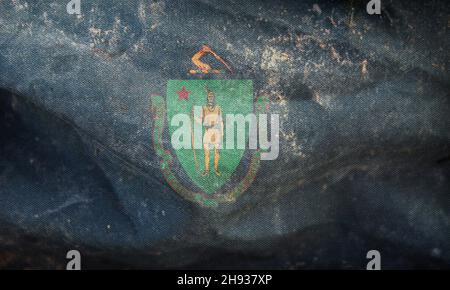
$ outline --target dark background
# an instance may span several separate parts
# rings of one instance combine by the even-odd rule
[[[367,250],[380,250],[383,269],[450,269],[449,112],[449,48],[450,9],[448,1],[382,1],[382,15],[367,15],[364,1],[82,1],[82,16],[68,15],[65,10],[66,1],[16,1],[0,1],[0,269],[65,269],[65,253],[71,249],[81,250],[83,268],[222,269],[365,269]],[[186,73],[192,68],[190,58],[205,42],[231,63],[236,73],[225,78],[254,79],[256,94],[270,96],[273,110],[281,115],[280,158],[264,162],[253,185],[236,203],[214,209],[202,208],[183,199],[169,188],[163,179],[151,141],[150,94],[164,94],[167,80],[193,78]],[[367,73],[362,70],[366,61]]]

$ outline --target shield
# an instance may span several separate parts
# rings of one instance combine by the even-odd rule
[[[254,108],[253,101],[253,83],[249,80],[169,80],[167,87],[166,103],[169,131],[171,137],[172,149],[176,154],[178,161],[191,181],[203,191],[208,194],[216,193],[232,176],[244,154],[245,148],[237,147],[237,133],[245,134],[245,144],[248,144],[248,131],[241,132],[235,127],[234,134],[228,134],[227,126],[237,126],[235,123],[227,124],[227,116],[246,115],[253,112]],[[209,134],[211,127],[205,124],[205,116],[209,114],[207,110],[207,99],[208,91],[213,93],[215,101],[216,109],[211,111],[219,112],[223,125],[223,130],[216,124],[214,132],[220,132],[211,137],[205,138],[205,134]],[[234,138],[235,147],[227,146],[227,138]],[[209,172],[205,172],[207,166],[205,162],[207,153],[205,147],[209,153]],[[218,159],[218,175],[215,171],[216,158]]]

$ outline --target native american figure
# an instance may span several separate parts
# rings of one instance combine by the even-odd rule
[[[222,175],[219,170],[219,147],[222,141],[223,135],[223,128],[224,128],[221,109],[219,105],[216,105],[214,92],[212,91],[206,86],[205,88],[207,93],[207,103],[202,108],[199,121],[201,122],[204,128],[203,140],[204,156],[204,164],[205,168],[201,176],[206,176],[209,174],[210,160],[210,149],[214,147],[214,173],[218,176]]]

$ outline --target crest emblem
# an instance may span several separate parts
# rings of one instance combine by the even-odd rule
[[[213,57],[226,68],[226,70],[230,72],[230,73],[234,73],[232,69],[227,62],[214,51],[207,45],[203,45],[200,50],[196,53],[195,53],[191,59],[193,64],[195,65],[196,69],[192,69],[188,72],[191,74],[206,74],[211,73],[215,74],[219,74],[223,71],[217,69],[213,69],[210,65],[206,63],[201,60],[205,55],[210,55]]]
[[[249,80],[168,80],[165,100],[162,96],[152,96],[151,105],[153,120],[153,142],[155,150],[160,159],[160,167],[165,179],[172,189],[185,198],[206,207],[214,207],[220,204],[234,202],[236,198],[247,190],[254,180],[260,165],[261,156],[266,148],[258,148],[258,134],[268,132],[261,128],[261,119],[257,119],[259,114],[264,114],[268,108],[268,102],[266,97],[255,98],[253,90],[253,82]],[[265,124],[267,129],[267,117]]]

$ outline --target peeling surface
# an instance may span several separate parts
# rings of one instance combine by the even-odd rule
[[[58,250],[73,246],[82,249],[97,262],[108,256],[108,264],[94,263],[93,267],[197,268],[203,266],[237,268],[362,268],[367,248],[380,247],[386,268],[448,268],[450,264],[449,141],[449,5],[444,1],[385,1],[382,16],[368,16],[359,1],[276,1],[224,1],[212,0],[184,1],[84,1],[81,16],[67,15],[64,1],[0,0],[0,128],[0,268],[27,267],[62,268],[57,261]],[[201,209],[180,198],[163,180],[151,142],[150,94],[164,94],[167,79],[187,79],[192,56],[205,42],[230,62],[236,73],[225,78],[253,79],[257,94],[270,97],[270,109],[281,114],[280,156],[276,161],[264,163],[252,187],[235,204],[215,210]],[[11,252],[11,246],[39,248],[46,259],[27,261],[28,251]]]

